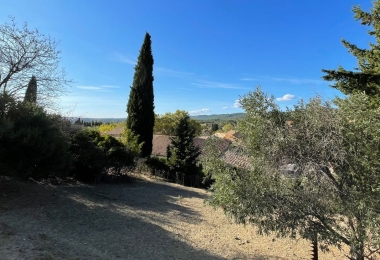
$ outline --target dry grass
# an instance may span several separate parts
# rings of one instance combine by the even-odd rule
[[[258,236],[252,227],[240,226],[229,222],[220,210],[215,211],[202,203],[208,194],[204,191],[140,177],[132,183],[119,185],[102,185],[94,186],[88,185],[68,184],[56,186],[17,182],[17,181],[0,179],[0,259],[193,259],[310,259],[310,244],[302,240],[295,241]],[[319,259],[344,259],[344,252],[334,251],[329,254],[321,254]]]

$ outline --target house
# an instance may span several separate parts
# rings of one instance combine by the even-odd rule
[[[225,133],[215,133],[214,136],[225,139],[230,140],[232,142],[236,142],[240,141],[243,137],[243,135],[235,130],[231,130]]]
[[[219,151],[220,151],[221,157],[225,162],[231,165],[241,168],[249,168],[250,164],[249,156],[240,151],[237,146],[232,146],[233,142],[235,142],[242,137],[234,129],[226,133],[223,133],[224,136],[227,135],[227,138],[220,138],[218,142],[215,144]],[[170,136],[166,135],[153,135],[153,140],[152,155],[159,157],[167,157],[167,148],[171,143]],[[200,149],[201,153],[204,149],[207,143],[208,136],[203,136],[199,137],[194,137],[194,145]],[[123,127],[119,127],[112,130],[102,134],[110,135],[117,138],[121,135],[123,131]]]
[[[168,147],[171,143],[170,136],[166,135],[153,135],[153,140],[152,155],[160,157],[166,157],[167,155],[167,145]]]
[[[229,148],[231,149],[226,150],[224,154],[221,156],[222,160],[228,164],[239,168],[248,169],[251,167],[251,164],[249,156],[246,154],[233,148]]]

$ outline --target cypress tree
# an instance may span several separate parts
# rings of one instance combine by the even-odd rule
[[[151,37],[147,32],[140,52],[137,63],[135,67],[135,72],[132,86],[130,92],[127,107],[128,118],[127,119],[127,128],[131,130],[134,135],[138,136],[138,143],[142,143],[141,154],[142,157],[149,157],[152,151],[153,129],[155,116],[154,112],[153,73],[153,63],[154,63],[151,46]]]
[[[343,45],[347,48],[350,53],[356,57],[358,66],[354,71],[348,71],[341,66],[334,70],[329,70],[323,69],[322,71],[327,74],[323,78],[328,81],[335,81],[334,85],[330,86],[341,91],[345,94],[350,94],[359,91],[363,91],[373,99],[374,104],[378,103],[380,96],[380,20],[379,16],[380,10],[380,1],[373,1],[373,7],[370,12],[365,12],[358,6],[353,7],[354,18],[359,21],[362,25],[371,26],[372,30],[368,31],[368,34],[376,38],[376,42],[370,44],[370,49],[362,49],[351,43],[345,40],[342,40]]]
[[[28,102],[33,103],[35,104],[37,100],[37,81],[35,75],[34,77],[33,75],[28,84],[27,89],[25,93],[24,102]]]
[[[199,148],[195,146],[194,142],[195,134],[195,130],[190,124],[190,118],[187,114],[181,118],[175,130],[175,135],[169,139],[171,139],[171,145],[167,149],[167,157],[169,166],[176,171],[180,171],[186,174],[195,173],[195,169],[198,157],[200,154]]]

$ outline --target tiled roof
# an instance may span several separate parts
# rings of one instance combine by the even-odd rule
[[[239,132],[235,132],[233,135],[234,137],[238,139],[242,139],[244,137],[243,134],[242,134]]]
[[[243,135],[235,130],[231,130],[225,133],[216,133],[213,135],[219,138],[222,138],[227,139],[231,141],[238,141],[238,139],[242,139],[243,137]]]
[[[250,168],[251,164],[250,161],[249,156],[233,149],[229,149],[221,156],[222,160],[226,162],[226,163],[240,168],[244,168],[246,169]]]
[[[231,130],[227,132],[224,137],[226,139],[233,141],[233,137],[234,139],[233,135],[237,132],[235,130]]]
[[[165,135],[153,135],[153,142],[152,155],[158,156],[162,156],[166,157],[167,146],[170,145],[171,141],[169,136]]]
[[[249,157],[240,152],[235,149],[229,147],[233,143],[229,140],[224,138],[220,138],[215,144],[222,155],[221,158],[227,163],[234,166],[242,168],[249,168],[250,164]],[[153,135],[153,140],[152,155],[166,157],[167,147],[171,143],[170,136],[166,135]],[[199,147],[201,151],[203,150],[206,145],[207,137],[195,137],[194,142],[195,146]],[[103,134],[105,134],[117,137],[121,135],[123,131],[123,127],[119,127],[107,132]]]

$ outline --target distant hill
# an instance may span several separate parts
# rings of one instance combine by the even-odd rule
[[[236,120],[243,117],[246,113],[233,113],[231,114],[223,114],[203,115],[191,116],[191,118],[196,120],[203,121],[211,121]],[[94,122],[101,122],[106,123],[117,122],[126,121],[126,118],[80,118],[85,122],[89,122],[93,121]],[[72,117],[74,118],[70,118],[70,120],[74,121],[78,119],[77,117]]]
[[[191,118],[196,120],[203,121],[214,121],[221,120],[219,121],[226,120],[236,120],[241,118],[245,116],[245,113],[233,113],[231,114],[223,114],[205,115],[191,116]]]
[[[83,117],[79,118],[85,122],[101,122],[106,123],[117,122],[126,121],[126,118],[81,118]],[[78,119],[77,117],[73,117],[69,119],[72,121],[74,121]]]

